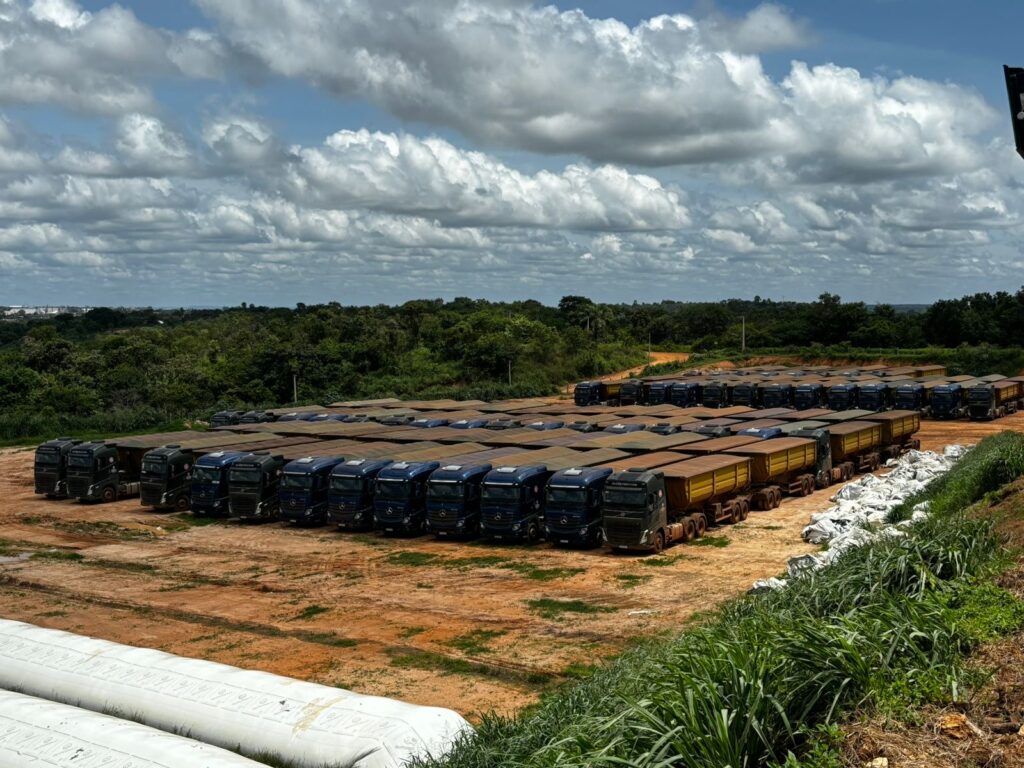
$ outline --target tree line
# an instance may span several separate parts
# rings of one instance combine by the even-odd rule
[[[210,310],[95,309],[78,316],[12,319],[0,323],[0,439],[84,430],[115,431],[142,429],[179,418],[202,417],[222,407],[266,407],[290,403],[385,397],[488,399],[553,394],[568,382],[644,363],[647,346],[690,347],[714,355],[739,348],[744,327],[747,348],[839,348],[1017,347],[1024,327],[1024,289],[1015,293],[979,294],[915,309],[843,301],[832,293],[806,303],[760,299],[701,303],[601,304],[580,296],[565,296],[556,307],[533,301],[501,303],[470,299],[411,301],[398,306],[348,307],[335,303],[284,308],[249,306]]]

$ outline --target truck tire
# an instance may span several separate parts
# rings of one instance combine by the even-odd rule
[[[772,504],[771,508],[775,509],[781,506],[783,499],[783,495],[781,489],[776,489],[773,495]],[[813,478],[812,481],[813,484]]]
[[[750,509],[749,501],[745,499],[741,499],[739,502],[740,511],[739,509],[739,517],[740,521],[745,521],[748,517]]]
[[[107,503],[115,501],[117,497],[117,493],[116,489],[112,486],[108,486],[103,489],[101,494],[101,498],[102,502]]]
[[[539,529],[536,522],[531,522],[528,526],[526,534],[526,539],[528,543],[535,543],[539,538]]]
[[[688,543],[692,541],[696,538],[696,526],[692,518],[687,518],[683,524],[684,528],[683,537],[684,542]]]
[[[188,496],[182,495],[176,498],[175,505],[175,509],[179,512],[187,512],[190,508],[190,500]]]
[[[691,517],[694,525],[694,538],[697,539],[703,537],[706,529],[706,521],[703,515],[698,514]]]
[[[654,554],[660,554],[664,551],[665,541],[664,531],[658,530],[655,535],[652,550]]]

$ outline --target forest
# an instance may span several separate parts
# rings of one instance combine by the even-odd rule
[[[83,432],[111,433],[150,428],[183,419],[203,418],[222,407],[264,407],[355,398],[398,397],[496,398],[552,394],[569,382],[645,363],[647,349],[692,349],[708,360],[737,355],[745,328],[746,349],[817,356],[923,356],[968,372],[1008,372],[1021,366],[1020,338],[1024,329],[1024,288],[1016,293],[978,294],[912,309],[844,301],[829,293],[812,302],[779,302],[760,298],[703,303],[602,304],[580,296],[565,296],[556,307],[533,301],[498,303],[466,298],[411,301],[398,306],[297,305],[294,309],[242,306],[215,310],[95,308],[84,314],[39,319],[10,317],[0,322],[0,440]]]

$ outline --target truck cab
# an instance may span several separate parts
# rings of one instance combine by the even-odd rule
[[[857,408],[859,389],[859,385],[851,383],[846,384],[836,384],[829,388],[827,397],[828,399],[828,407],[835,411],[843,411]]]
[[[277,422],[285,422],[302,421],[307,420],[307,414],[293,412],[284,414],[278,417]]]
[[[936,386],[932,391],[930,402],[930,413],[933,418],[943,420],[959,419],[967,414],[968,408],[966,399],[969,389],[965,389],[960,383],[950,383]]]
[[[335,421],[342,421],[347,417],[342,414],[322,413],[308,414],[303,420],[314,423],[318,422]]]
[[[50,498],[67,498],[68,494],[67,485],[67,461],[70,450],[75,446],[79,445],[82,441],[68,437],[61,437],[41,444],[36,450],[34,460],[34,485],[36,494],[44,494]]]
[[[529,422],[523,425],[527,428],[539,431],[545,431],[558,429],[564,426],[564,421],[535,421],[533,422]]]
[[[997,399],[995,390],[991,383],[981,383],[969,388],[967,395],[967,406],[969,415],[972,420],[984,420],[993,419],[1003,415],[1000,411],[1000,405]]]
[[[262,411],[253,410],[245,413],[241,416],[238,423],[241,424],[265,423],[274,421],[274,417],[269,413]]]
[[[889,385],[885,383],[868,383],[860,386],[858,397],[858,407],[862,409],[879,412],[884,411],[889,409],[890,405],[889,401],[890,389]]]
[[[702,393],[702,405],[707,408],[722,408],[728,406],[728,386],[723,380],[704,383]]]
[[[679,426],[665,422],[661,422],[648,427],[647,431],[661,435],[671,435],[681,431]]]
[[[178,445],[168,445],[150,451],[143,455],[141,473],[141,505],[161,510],[172,509],[183,512],[190,508],[191,494],[190,473],[195,461],[193,451]]]
[[[617,423],[607,427],[602,431],[612,434],[626,434],[639,431],[644,431],[647,425],[638,423]]]
[[[597,381],[584,381],[576,384],[574,391],[574,403],[578,406],[589,406],[601,404],[601,393],[602,395],[601,383]]]
[[[305,525],[323,525],[327,520],[328,497],[331,473],[336,466],[343,461],[343,456],[317,457],[308,456],[289,462],[284,466],[280,480],[279,498],[282,517],[290,523]]]
[[[595,432],[599,430],[598,425],[593,422],[585,421],[576,421],[565,425],[568,429],[585,434]]]
[[[211,417],[210,424],[211,428],[235,425],[239,424],[241,419],[245,412],[234,410],[224,410],[216,413]]]
[[[285,462],[282,456],[275,456],[265,451],[246,454],[237,460],[229,469],[229,510],[231,515],[243,519],[276,520],[280,512],[280,479]]]
[[[674,382],[669,393],[669,403],[682,408],[695,406],[699,404],[702,390],[701,385],[695,382]]]
[[[490,430],[503,430],[517,428],[522,426],[521,422],[517,420],[509,418],[498,418],[487,421],[483,428]]]
[[[365,414],[351,414],[353,415],[346,416],[343,420],[344,423],[363,423],[368,422],[373,420],[369,415]]]
[[[912,383],[908,384],[901,384],[896,388],[895,407],[896,410],[907,410],[918,411],[923,413],[926,409],[926,400],[925,387],[919,383]]]
[[[481,535],[485,538],[502,541],[535,541],[542,535],[545,487],[551,472],[543,465],[507,466],[493,469],[484,476],[481,485]]]
[[[678,382],[666,381],[655,381],[649,383],[647,389],[647,404],[654,406],[666,404],[670,402],[670,398],[672,387]]]
[[[227,512],[229,503],[229,492],[228,471],[233,464],[247,454],[242,452],[230,451],[216,451],[199,457],[194,464],[191,473],[191,507],[194,514],[219,515]]]
[[[386,534],[422,534],[426,528],[426,485],[428,477],[441,465],[437,461],[423,462],[402,462],[394,463],[380,470],[376,479],[373,504],[376,526]]]
[[[630,379],[622,382],[619,397],[619,401],[620,405],[632,405],[644,403],[644,383],[639,379]]]
[[[67,467],[67,481],[68,495],[83,501],[100,501],[107,502],[139,493],[139,468],[138,454],[130,450],[119,450],[115,443],[87,442],[73,447],[68,454]]]
[[[817,488],[823,489],[842,479],[833,466],[830,435],[830,430],[823,428],[793,430],[787,436],[814,440],[816,444],[816,454],[815,479]]]
[[[449,427],[457,429],[471,429],[484,428],[488,422],[488,419],[478,418],[473,418],[471,419],[462,419],[455,421],[448,425]]]
[[[544,530],[546,538],[556,546],[575,546],[596,547],[602,543],[602,493],[606,480],[613,473],[610,468],[591,467],[587,468],[571,468],[558,471],[549,478],[545,492]]]
[[[481,486],[483,479],[493,467],[488,463],[463,465],[455,464],[441,466],[432,473],[427,482],[426,498],[427,518],[427,530],[442,538],[455,536],[472,537],[480,532]]]
[[[380,471],[391,464],[390,460],[370,459],[351,459],[336,465],[331,473],[328,497],[328,519],[343,530],[372,530],[374,523],[374,491],[376,479]]]
[[[787,407],[793,404],[794,387],[790,383],[776,383],[764,384],[761,388],[761,403],[764,408],[772,408]]]
[[[796,410],[806,410],[814,408],[819,408],[825,405],[826,399],[826,394],[824,386],[819,383],[809,383],[796,386],[793,396],[793,405]]]
[[[402,414],[403,415],[392,415],[379,419],[380,424],[388,426],[403,426],[410,425],[414,420],[414,416]]]
[[[734,385],[731,401],[733,405],[741,406],[758,407],[761,403],[761,385],[757,382],[742,382]]]
[[[605,539],[609,546],[618,549],[638,549],[660,551],[664,546],[664,537],[659,546],[656,540],[658,532],[667,528],[669,522],[663,472],[642,469],[630,469],[613,473],[605,482],[602,497]]]

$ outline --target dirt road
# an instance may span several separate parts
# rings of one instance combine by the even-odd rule
[[[787,501],[776,511],[752,514],[745,524],[717,529],[708,540],[721,545],[679,546],[656,558],[526,547],[390,539],[339,533],[326,528],[296,529],[279,524],[253,526],[225,523],[197,525],[191,516],[145,512],[134,499],[100,506],[40,499],[31,492],[32,452],[0,452],[0,616],[312,680],[364,692],[454,708],[472,717],[491,709],[508,713],[536,700],[540,692],[621,651],[636,636],[676,629],[689,617],[749,588],[755,579],[779,574],[788,558],[811,550],[798,536],[810,513],[828,507],[827,493]],[[927,422],[922,432],[926,448],[971,440],[1005,428],[1024,429],[1024,413],[989,425]]]

